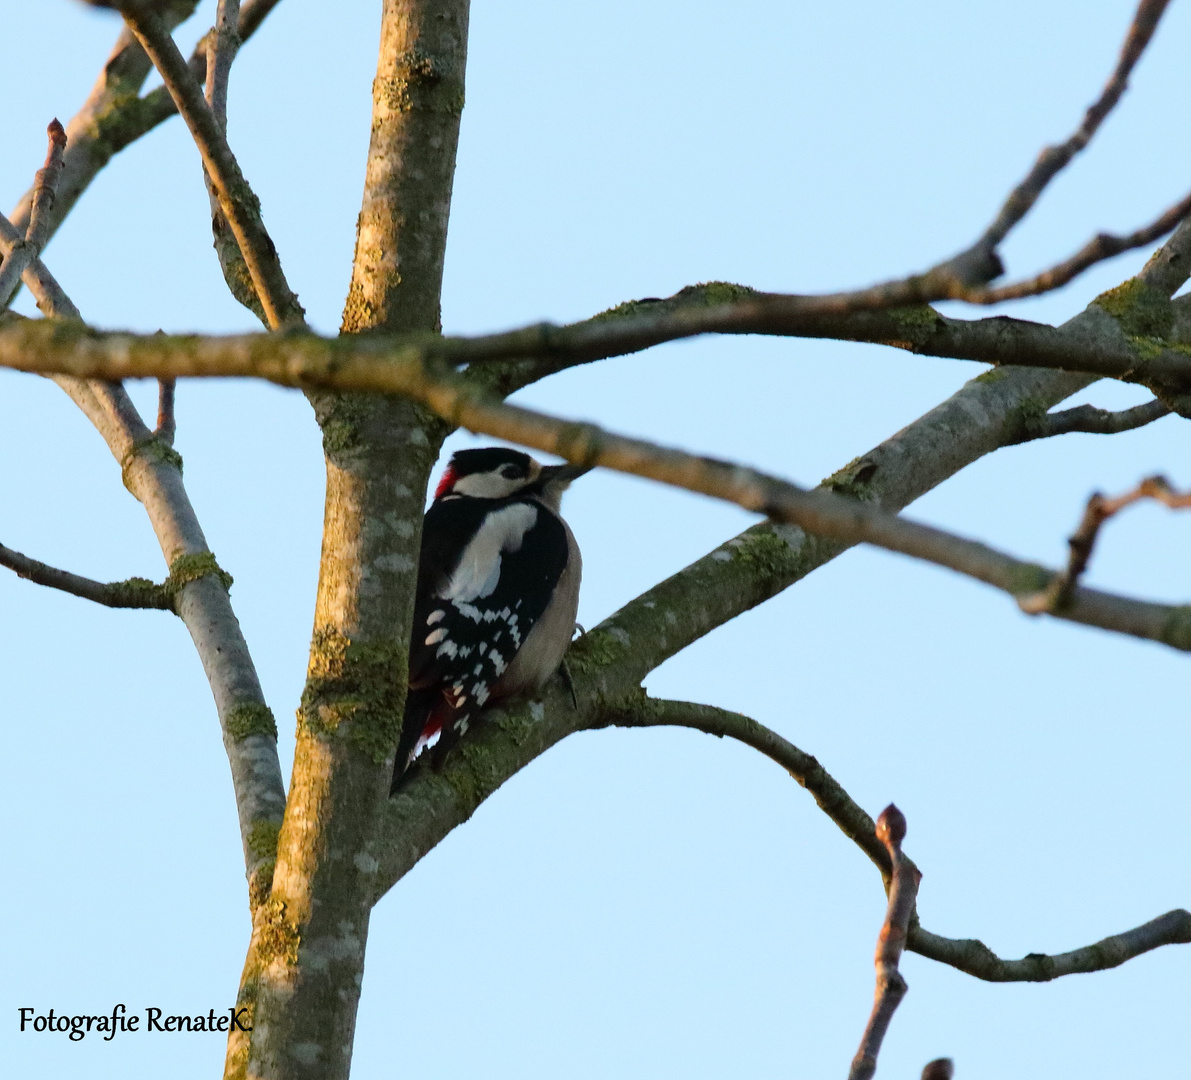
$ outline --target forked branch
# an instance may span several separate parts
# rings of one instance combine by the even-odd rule
[[[1021,434],[1004,444],[1011,445],[1072,433],[1115,434],[1138,429],[1170,414],[1172,410],[1166,403],[1156,399],[1122,411],[1108,411],[1088,404],[1026,420]]]
[[[898,968],[906,942],[908,929],[915,907],[920,872],[900,849],[907,830],[905,816],[891,803],[879,816],[876,826],[876,836],[887,850],[892,866],[892,878],[889,890],[886,915],[879,935],[875,958],[876,986],[873,1008],[849,1073],[849,1080],[870,1080],[875,1073],[880,1048],[894,1013],[909,988]]]
[[[1028,614],[1054,613],[1070,604],[1075,589],[1090,560],[1099,531],[1104,522],[1128,506],[1144,498],[1151,498],[1173,509],[1191,508],[1191,492],[1181,494],[1173,490],[1163,476],[1153,476],[1144,480],[1132,491],[1111,499],[1095,492],[1089,499],[1079,527],[1068,541],[1070,552],[1068,565],[1064,571],[1053,578],[1046,589],[1018,598],[1019,607]]]
[[[1011,192],[994,220],[976,243],[954,260],[961,265],[980,265],[991,260],[999,267],[996,249],[1009,233],[1029,212],[1048,185],[1092,139],[1104,120],[1115,107],[1127,87],[1129,77],[1151,39],[1170,0],[1141,0],[1128,31],[1116,66],[1098,99],[1090,106],[1077,130],[1063,143],[1045,148],[1028,174]],[[1177,218],[1168,228],[1178,224]],[[1017,295],[1032,295],[1028,291]]]
[[[893,863],[887,846],[878,836],[874,822],[835,779],[812,757],[757,721],[742,715],[708,705],[648,698],[643,693],[632,706],[604,716],[590,728],[609,725],[630,727],[679,726],[734,739],[757,750],[786,769],[814,798],[819,807],[878,866],[889,890]],[[905,945],[909,950],[989,982],[1040,982],[1069,975],[1110,969],[1147,952],[1167,945],[1191,943],[1191,912],[1177,908],[1134,929],[1069,952],[1053,955],[1032,953],[1020,960],[1002,960],[980,940],[948,938],[929,932],[912,920]]]

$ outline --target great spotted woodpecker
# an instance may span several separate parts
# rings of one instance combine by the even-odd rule
[[[574,632],[582,565],[579,549],[559,511],[562,492],[587,469],[570,465],[544,466],[525,453],[498,447],[455,452],[442,476],[424,520],[409,664],[409,688],[391,790],[396,791],[409,765],[425,743],[438,734],[437,765],[483,709],[498,700],[537,690],[556,672]]]

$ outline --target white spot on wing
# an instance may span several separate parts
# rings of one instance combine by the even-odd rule
[[[428,646],[436,644],[446,638],[448,632],[446,627],[441,627],[429,634],[425,639],[424,644]]]
[[[426,625],[431,626],[442,620],[445,616],[445,611],[441,609],[437,609],[428,616],[426,620]]]

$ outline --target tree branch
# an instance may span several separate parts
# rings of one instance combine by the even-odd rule
[[[123,29],[86,102],[66,126],[68,145],[51,230],[55,232],[92,180],[117,153],[177,112],[166,87],[159,87],[143,97],[137,95],[153,65],[133,35]],[[239,35],[246,41],[280,0],[248,0],[241,9]],[[192,15],[198,0],[175,0],[159,9],[166,28],[170,30]],[[198,43],[188,63],[197,80],[205,79],[206,39]],[[11,217],[22,232],[27,225],[33,190],[23,195]]]
[[[158,411],[156,425],[153,435],[172,448],[176,433],[175,403],[176,385],[175,381],[171,379],[159,380],[159,392]]]
[[[1023,426],[1023,430],[1004,444],[1008,446],[1070,433],[1115,434],[1137,429],[1169,415],[1172,411],[1168,405],[1156,399],[1138,406],[1116,412],[1105,410],[1089,405],[1083,405],[1056,413],[1048,413],[1027,421]]]
[[[1124,252],[1146,246],[1171,232],[1191,213],[1191,194],[1188,194],[1161,214],[1150,224],[1123,236],[1100,233],[1067,259],[1028,279],[998,287],[983,287],[964,290],[963,294],[954,298],[975,304],[987,305],[1039,295],[1055,290],[1068,283],[1094,265]]]
[[[610,726],[630,728],[673,726],[689,728],[720,738],[729,737],[756,750],[785,769],[814,799],[819,808],[871,859],[888,884],[892,870],[889,852],[877,836],[873,820],[811,754],[806,753],[772,730],[744,715],[708,705],[652,698],[641,692],[626,705],[598,714],[594,722],[583,726],[585,731]]]
[[[609,726],[633,727],[682,726],[720,737],[730,737],[755,749],[786,769],[800,785],[810,792],[821,809],[876,865],[889,889],[893,863],[886,845],[879,840],[874,822],[817,760],[753,719],[714,706],[649,698],[640,690],[636,698],[618,710],[605,713],[586,728]],[[1046,981],[1066,975],[1104,970],[1168,944],[1191,943],[1191,913],[1178,908],[1135,929],[1077,950],[1055,956],[1034,953],[1019,961],[1001,960],[979,940],[955,940],[931,933],[915,923],[908,929],[907,949],[990,982]]]
[[[14,571],[18,576],[34,583],[52,588],[113,608],[137,608],[175,611],[174,594],[167,583],[161,586],[141,577],[113,583],[101,583],[42,563],[0,544],[0,564]]]
[[[888,894],[887,913],[879,935],[875,959],[876,987],[872,1012],[849,1072],[849,1080],[870,1080],[875,1073],[880,1048],[894,1013],[909,988],[898,968],[915,905],[920,874],[914,865],[900,850],[906,831],[905,817],[893,803],[878,816],[875,835],[886,848],[893,867],[892,879]]]
[[[1097,101],[1089,107],[1080,126],[1064,143],[1045,148],[1026,177],[1009,195],[997,216],[979,240],[956,259],[961,263],[977,263],[995,256],[996,249],[1009,233],[1028,213],[1051,181],[1091,140],[1108,114],[1113,110],[1127,87],[1129,76],[1150,41],[1169,0],[1140,0],[1115,68]]]
[[[1167,303],[1131,281],[1092,303],[1076,324],[1061,328],[1002,317],[970,321],[946,318],[928,307],[851,315],[841,318],[786,316],[785,299],[719,283],[685,289],[668,300],[647,304],[631,303],[566,328],[542,324],[495,335],[441,338],[420,333],[322,338],[309,333],[278,338],[262,335],[184,337],[79,331],[73,334],[35,324],[0,320],[0,365],[38,373],[56,372],[102,378],[249,376],[288,386],[385,393],[403,393],[410,368],[467,365],[462,377],[476,389],[504,395],[565,368],[705,333],[749,333],[859,341],[887,345],[920,354],[1009,366],[1079,372],[1152,386],[1168,394],[1191,386],[1191,353],[1150,336],[1126,335],[1121,326],[1136,330],[1148,297],[1156,305],[1155,320],[1161,320]],[[718,301],[728,293],[746,298],[727,305]]]
[[[173,384],[162,383],[157,432],[150,432],[120,383],[58,375],[53,378],[93,423],[120,466],[125,486],[144,506],[171,572],[166,584],[172,606],[189,630],[213,694],[232,773],[249,887],[250,905],[256,909],[267,896],[275,864],[277,836],[286,800],[277,752],[275,722],[263,696],[255,668],[227,592],[231,579],[220,569],[208,546],[181,479],[181,458],[173,449]],[[63,293],[64,310],[58,309],[56,295],[43,289],[43,280],[32,272],[25,277],[50,326],[62,327],[59,317],[79,312]],[[12,228],[0,215],[0,224]]]
[[[231,66],[241,43],[237,30],[239,0],[219,0],[215,27],[207,37],[208,46],[206,72],[205,97],[219,127],[226,138],[227,124],[227,92]],[[233,297],[269,327],[269,320],[237,240],[221,207],[218,192],[205,166],[203,176],[208,195],[214,244],[223,277]]]
[[[51,214],[61,170],[66,138],[62,125],[54,118],[47,130],[49,144],[45,165],[36,174],[30,222],[23,239],[19,238],[8,245],[0,270],[0,313],[7,308],[24,273],[39,256],[49,236]]]
[[[40,310],[48,317],[69,318],[81,321],[81,315],[59,284],[39,258],[34,258],[24,270],[22,278],[30,288]],[[20,232],[4,215],[0,213],[0,254],[9,255],[22,241]]]
[[[1056,574],[967,539],[899,517],[840,494],[808,490],[748,468],[608,432],[594,424],[565,421],[482,396],[447,372],[437,377],[425,369],[402,386],[401,392],[423,403],[451,423],[548,452],[587,467],[602,466],[732,502],[746,509],[825,537],[849,543],[861,541],[941,565],[994,586],[1015,597],[1035,593],[1048,586]],[[1168,644],[1180,650],[1191,651],[1191,609],[1147,603],[1090,590],[1071,591],[1064,604],[1045,609],[1055,616]]]
[[[981,941],[973,939],[955,940],[933,934],[919,926],[911,927],[906,948],[988,982],[1044,982],[1068,975],[1108,970],[1138,956],[1166,945],[1191,943],[1191,913],[1183,909],[1175,909],[1136,928],[1073,951],[1054,955],[1032,953],[1019,960],[1005,960],[998,957]]]
[[[1056,575],[1045,589],[1019,597],[1018,604],[1028,615],[1059,611],[1071,603],[1077,583],[1088,565],[1100,528],[1105,521],[1126,507],[1143,498],[1152,498],[1172,509],[1183,509],[1191,507],[1191,493],[1181,495],[1173,490],[1163,476],[1154,476],[1142,481],[1138,487],[1114,500],[1095,492],[1088,500],[1080,526],[1069,539],[1070,555],[1067,569]]]
[[[227,94],[231,67],[241,43],[238,30],[240,6],[239,0],[218,0],[216,20],[213,30],[208,36],[207,67],[205,77],[205,99],[221,129],[226,133],[227,117]]]
[[[198,147],[205,168],[218,194],[220,208],[229,222],[271,329],[304,325],[302,308],[285,278],[275,248],[262,222],[258,201],[244,177],[213,112],[205,100],[201,86],[182,57],[166,26],[149,0],[118,0],[116,6],[158,70]]]

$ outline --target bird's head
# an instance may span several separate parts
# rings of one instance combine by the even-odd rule
[[[457,451],[453,455],[436,488],[435,501],[455,496],[497,500],[517,495],[534,498],[555,510],[559,507],[561,496],[572,480],[589,471],[590,466],[561,465],[545,466],[523,452],[501,447]]]

